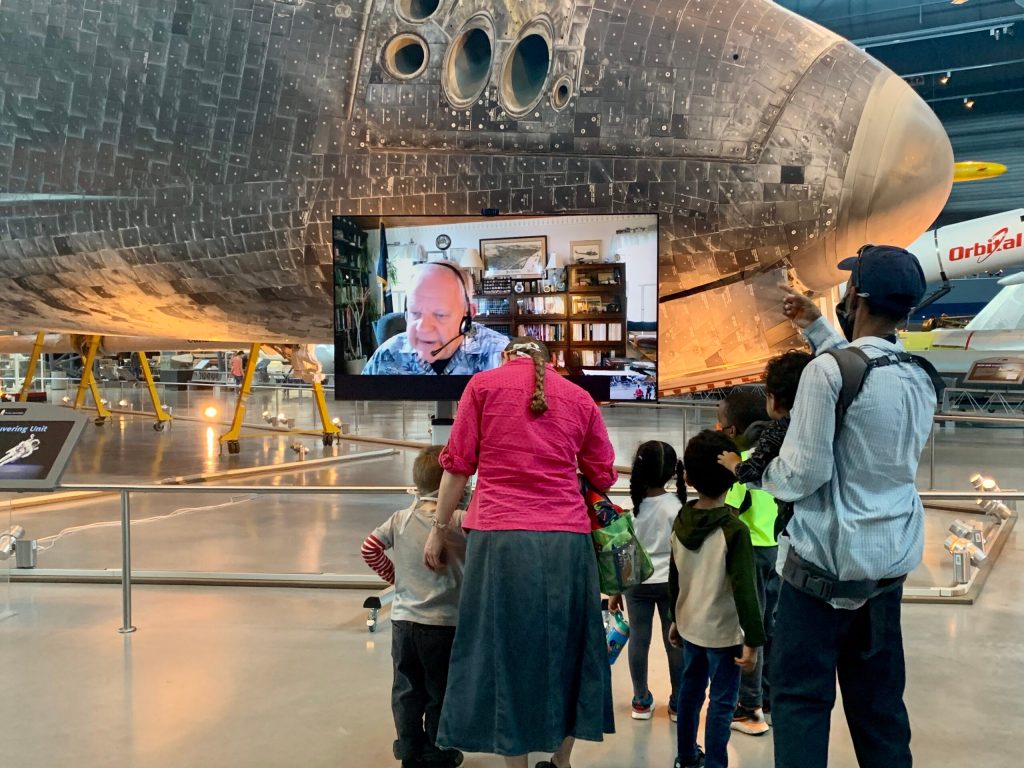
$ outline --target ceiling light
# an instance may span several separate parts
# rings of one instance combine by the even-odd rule
[[[948,84],[951,78],[951,72],[947,71],[944,75],[939,77],[938,80],[939,83],[944,86]]]
[[[969,1],[967,0],[951,0],[951,4],[956,5],[962,5]]]
[[[968,98],[964,98],[963,103],[965,109],[971,110],[975,105],[975,100],[972,98],[966,97]]]

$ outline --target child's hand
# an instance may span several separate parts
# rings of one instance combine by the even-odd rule
[[[608,610],[613,613],[622,610],[623,606],[623,595],[611,595],[608,600]]]
[[[683,644],[682,638],[678,631],[676,623],[672,622],[670,626],[668,636],[670,644],[674,647],[681,648]]]
[[[742,653],[741,657],[734,660],[736,665],[740,667],[743,672],[752,672],[755,668],[757,656],[757,652],[756,648],[744,645],[742,649]]]
[[[741,461],[740,455],[734,452],[722,452],[718,457],[718,463],[734,474],[736,473],[736,467]]]

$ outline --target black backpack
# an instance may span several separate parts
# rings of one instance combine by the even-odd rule
[[[835,433],[838,435],[847,411],[861,390],[866,379],[871,370],[888,365],[909,363],[917,365],[928,375],[936,392],[937,404],[941,404],[945,383],[933,365],[925,358],[905,352],[887,353],[873,359],[857,346],[850,346],[826,351],[836,360],[842,379],[842,384],[836,406],[836,420]]]
[[[937,404],[942,403],[942,397],[946,384],[932,364],[924,358],[904,352],[888,353],[872,359],[858,347],[852,346],[827,351],[835,360],[839,368],[842,379],[841,389],[836,404],[836,413],[835,436],[839,434],[847,411],[861,390],[868,374],[872,369],[889,365],[910,363],[918,366],[928,375],[936,392]],[[789,504],[784,511],[781,507],[774,531],[776,538],[785,530],[794,512],[793,504]],[[748,493],[745,502],[750,498]]]

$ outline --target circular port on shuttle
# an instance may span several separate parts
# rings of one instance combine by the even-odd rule
[[[382,59],[382,64],[386,72],[395,79],[406,81],[418,77],[426,68],[429,57],[427,45],[423,39],[415,35],[404,33],[392,38],[385,46]]]
[[[506,110],[512,115],[518,117],[523,116],[533,108],[541,98],[549,72],[551,60],[551,53],[548,39],[538,30],[522,36],[511,49],[506,58],[502,74],[501,91]]]
[[[440,5],[440,0],[398,0],[397,7],[399,16],[408,21],[415,22],[420,22],[425,21],[434,15],[437,11]]]
[[[572,96],[572,86],[571,79],[567,76],[562,76],[556,82],[551,93],[551,104],[557,110],[563,109],[569,102]]]
[[[451,45],[446,55],[443,84],[448,101],[456,108],[466,108],[478,98],[485,88],[490,76],[493,53],[490,30],[485,27],[483,19],[478,19],[457,36]]]

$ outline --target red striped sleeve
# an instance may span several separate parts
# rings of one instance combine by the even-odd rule
[[[361,555],[367,565],[385,581],[390,584],[394,584],[395,580],[393,562],[385,555],[385,546],[372,534],[364,540],[361,549]]]

